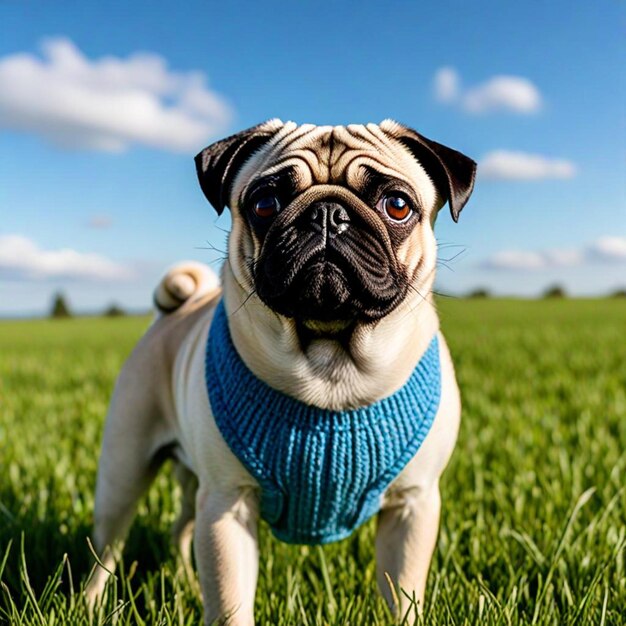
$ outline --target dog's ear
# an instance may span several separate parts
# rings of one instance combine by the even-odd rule
[[[229,196],[234,179],[237,173],[252,154],[270,140],[283,125],[281,120],[273,119],[213,143],[196,155],[195,159],[196,169],[201,189],[210,203],[220,216],[229,201]]]
[[[432,179],[439,192],[448,202],[453,220],[457,223],[461,211],[469,199],[474,186],[477,165],[472,159],[457,151],[429,139],[423,136],[414,130],[390,120],[386,120],[380,124],[380,128],[406,146],[426,171]]]

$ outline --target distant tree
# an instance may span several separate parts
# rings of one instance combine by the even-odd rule
[[[619,289],[610,294],[610,297],[615,298],[626,298],[626,289]]]
[[[118,317],[125,316],[126,312],[119,306],[113,302],[104,312],[104,316],[109,317]]]
[[[476,299],[480,299],[489,298],[490,296],[490,292],[485,288],[477,288],[472,291],[469,292],[467,296],[469,298]]]
[[[567,297],[566,291],[562,286],[558,285],[553,285],[544,291],[543,297],[548,299],[553,298],[563,298]]]
[[[73,316],[65,299],[65,296],[59,292],[54,295],[52,307],[50,313],[50,317],[55,319],[68,318]]]

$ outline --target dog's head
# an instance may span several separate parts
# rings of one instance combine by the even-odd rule
[[[233,226],[229,246],[229,260],[238,283],[277,313],[314,330],[340,330],[354,322],[372,322],[390,314],[411,292],[418,292],[432,277],[436,261],[436,246],[432,228],[438,211],[447,201],[455,222],[472,191],[477,164],[463,154],[430,140],[411,129],[388,120],[379,125],[315,126],[272,120],[212,144],[195,157],[202,191],[219,214],[228,206],[232,213]]]

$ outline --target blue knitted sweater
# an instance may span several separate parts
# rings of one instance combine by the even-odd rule
[[[319,544],[343,539],[380,509],[381,495],[416,453],[430,429],[439,405],[441,385],[438,341],[435,336],[407,382],[394,394],[363,408],[343,411],[332,411],[305,404],[272,388],[255,376],[242,361],[231,341],[225,309],[221,301],[216,310],[208,338],[206,354],[206,383],[213,415],[220,432],[233,452],[259,484],[261,489],[261,514],[279,539],[292,543]]]

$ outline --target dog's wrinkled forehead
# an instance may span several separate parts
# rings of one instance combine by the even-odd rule
[[[298,126],[292,122],[287,122],[273,139],[251,156],[234,179],[230,199],[233,204],[238,203],[246,195],[250,188],[265,180],[280,176],[288,176],[298,192],[316,185],[339,185],[358,192],[366,186],[374,172],[383,177],[402,181],[414,188],[422,206],[430,208],[443,202],[425,169],[419,164],[406,147],[384,133],[378,125],[321,126],[307,125]]]
[[[386,120],[378,125],[319,126],[271,120],[210,145],[196,156],[196,166],[201,186],[208,199],[220,214],[225,206],[235,207],[251,188],[265,179],[287,175],[297,192],[316,185],[340,185],[358,193],[373,175],[393,179],[411,186],[424,209],[433,211],[448,201],[455,222],[473,189],[476,164],[463,154],[426,138],[415,131],[390,120]]]

